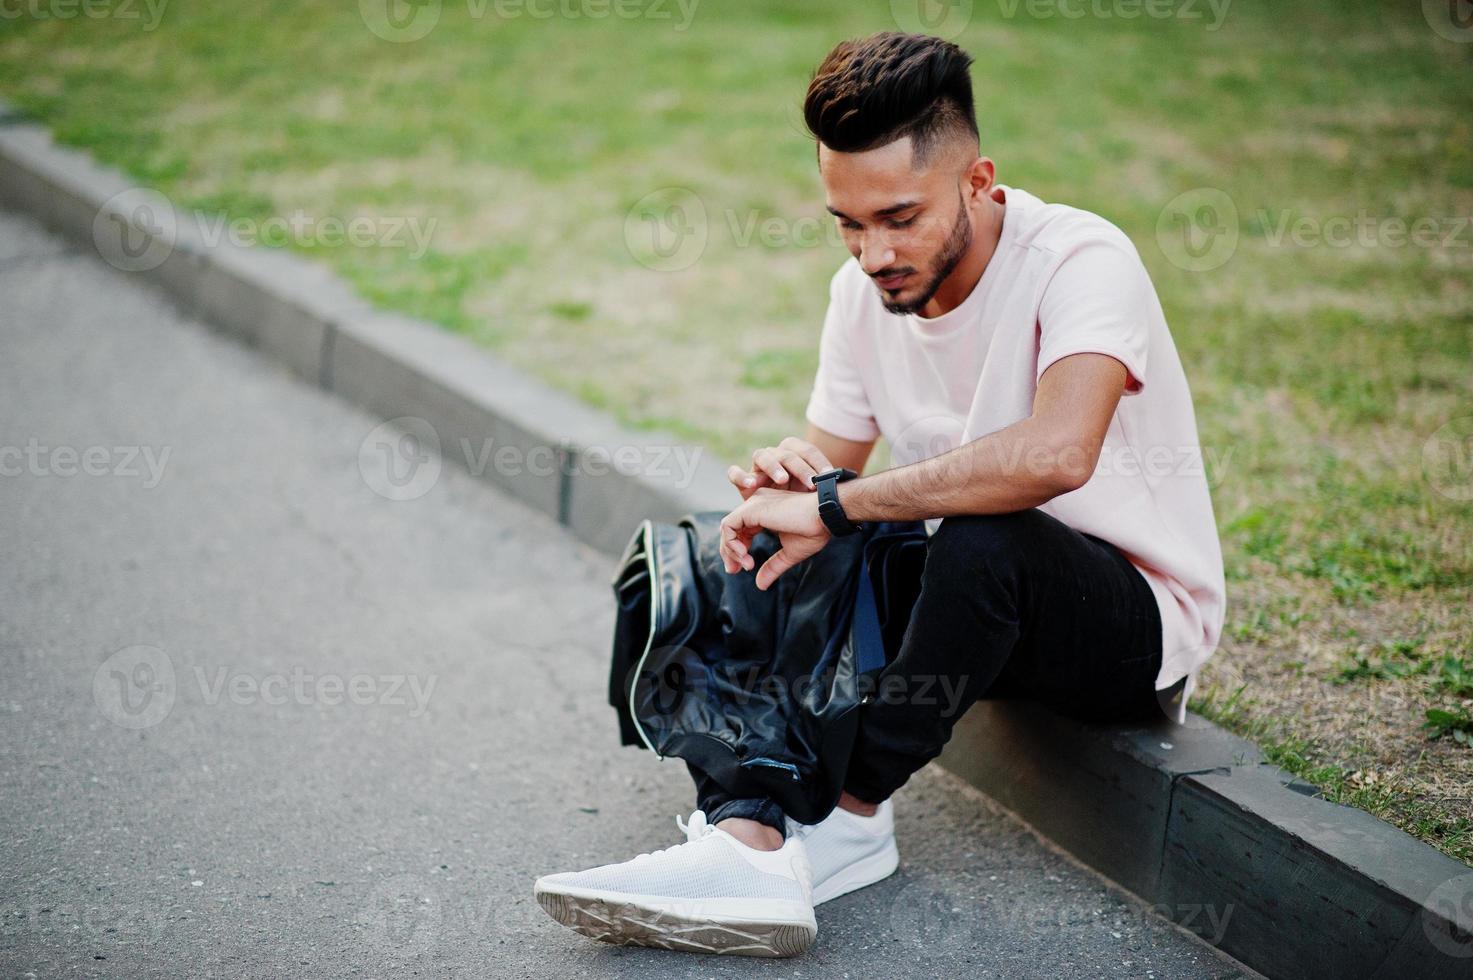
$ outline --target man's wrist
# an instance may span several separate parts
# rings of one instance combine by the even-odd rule
[[[857,478],[855,471],[845,468],[835,468],[817,475],[814,479],[818,512],[821,520],[832,536],[846,536],[863,530],[862,526],[848,514],[838,496],[838,488],[841,483]]]
[[[841,494],[840,502],[848,519],[856,523],[894,521],[921,520],[940,515],[931,512],[933,508],[928,504],[921,506],[899,506],[896,500],[896,478],[903,475],[903,470],[890,469],[847,481],[835,489]]]
[[[872,515],[865,513],[865,508],[868,497],[868,486],[861,488],[856,486],[863,480],[871,480],[872,476],[859,479],[845,481],[834,488],[847,518],[854,523],[862,523],[866,521],[878,519]]]

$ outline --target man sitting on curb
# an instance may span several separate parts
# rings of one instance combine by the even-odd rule
[[[860,522],[925,520],[929,534],[921,586],[901,648],[880,677],[884,690],[944,678],[964,696],[946,707],[937,698],[887,697],[861,705],[857,740],[838,808],[817,825],[797,825],[770,799],[734,798],[693,766],[698,802],[681,843],[619,864],[542,877],[534,891],[557,920],[599,940],[692,950],[792,956],[816,937],[815,905],[884,878],[898,866],[890,798],[913,773],[941,752],[961,712],[980,697],[1026,697],[1082,719],[1146,721],[1166,715],[1181,724],[1199,669],[1218,643],[1226,602],[1222,561],[1187,381],[1149,276],[1129,238],[1104,218],[996,182],[993,160],[981,156],[966,52],[935,37],[889,33],[839,44],[816,70],[804,106],[828,203],[852,256],[832,278],[806,435],[754,452],[751,470],[729,470],[744,501],[723,520],[721,552],[727,573],[753,572],[761,589]],[[890,442],[896,467],[861,478],[835,469],[862,472],[878,435]],[[762,528],[777,534],[781,549],[756,568],[748,547]]]

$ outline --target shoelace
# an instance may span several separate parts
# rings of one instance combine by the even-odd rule
[[[706,815],[702,809],[696,809],[691,813],[689,823],[684,822],[678,813],[675,818],[677,826],[687,836],[687,842],[693,842],[705,836],[714,829],[707,821]]]
[[[690,814],[689,822],[683,821],[680,815],[675,816],[676,826],[686,835],[686,843],[694,842],[714,832],[714,826],[710,825],[703,810],[697,809]],[[678,844],[650,852],[639,854],[630,862],[644,862],[682,845]]]

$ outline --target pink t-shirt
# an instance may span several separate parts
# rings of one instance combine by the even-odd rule
[[[1224,617],[1225,587],[1221,553],[1188,384],[1149,274],[1129,238],[1105,218],[1064,205],[1048,204],[1020,189],[999,185],[1006,205],[999,243],[978,284],[959,307],[935,319],[886,312],[873,282],[851,258],[831,278],[829,306],[821,334],[819,366],[805,416],[819,428],[843,438],[866,442],[882,434],[891,446],[892,466],[901,466],[942,453],[1029,417],[1038,379],[1054,361],[1074,353],[1097,352],[1117,358],[1131,377],[1105,438],[1096,471],[1085,485],[1038,508],[1074,528],[1113,543],[1141,570],[1157,598],[1163,626],[1163,662],[1155,686],[1161,691],[1186,678],[1174,720],[1183,723],[1199,669],[1218,645]],[[925,522],[932,533],[941,519]],[[1009,462],[1026,468],[1027,458]]]

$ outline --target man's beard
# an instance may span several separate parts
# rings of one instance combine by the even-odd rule
[[[910,314],[918,312],[932,299],[942,283],[953,272],[972,243],[972,227],[965,205],[959,196],[958,218],[943,246],[936,270],[928,282],[915,299],[895,303],[888,299],[884,290],[879,291],[886,311],[897,314]]]

